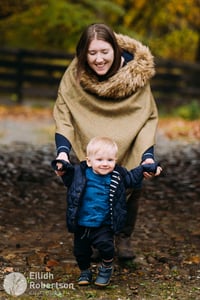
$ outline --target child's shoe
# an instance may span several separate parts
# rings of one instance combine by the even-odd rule
[[[108,267],[100,266],[98,270],[99,270],[95,283],[95,285],[100,286],[105,286],[109,285],[111,276],[112,276],[113,269],[112,267]]]
[[[79,276],[78,283],[80,285],[89,285],[92,281],[92,271],[88,269],[81,271],[80,278]]]

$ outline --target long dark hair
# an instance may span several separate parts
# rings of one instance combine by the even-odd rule
[[[88,72],[92,72],[92,71],[87,62],[87,55],[89,46],[92,40],[95,39],[102,40],[109,43],[112,47],[114,52],[114,60],[112,65],[107,74],[103,76],[105,79],[115,74],[119,68],[121,63],[121,57],[122,51],[119,45],[118,44],[114,33],[107,25],[98,23],[100,24],[92,24],[87,27],[83,32],[80,38],[76,48],[76,55],[78,60],[77,69],[77,78],[80,79],[82,71],[86,70]]]

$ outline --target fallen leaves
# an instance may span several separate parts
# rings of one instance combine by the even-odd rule
[[[182,262],[185,264],[190,264],[188,265],[193,264],[200,264],[200,255],[195,255],[190,257],[189,257]]]
[[[10,273],[14,272],[14,271],[13,267],[7,267],[3,269],[3,273]]]
[[[158,127],[171,139],[183,139],[191,141],[192,140],[200,140],[200,120],[191,121],[180,118],[173,117],[165,118],[160,117]],[[47,105],[43,107],[36,107],[24,105],[14,105],[10,106],[0,105],[0,119],[7,118],[19,119],[28,121],[31,120],[40,120],[46,118],[52,119],[52,109],[51,105]]]
[[[199,141],[200,139],[200,120],[198,120],[190,121],[178,118],[160,118],[159,123],[159,129],[161,129],[166,136],[171,139],[180,139],[188,141]]]
[[[24,105],[16,105],[8,106],[0,105],[0,119],[7,118],[11,118],[23,120],[27,120],[27,121],[35,119],[52,118],[52,108],[50,107],[35,107]]]

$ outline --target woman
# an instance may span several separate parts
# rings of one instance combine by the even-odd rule
[[[154,148],[156,131],[158,118],[157,109],[150,88],[149,81],[155,73],[153,58],[148,48],[130,37],[114,33],[109,27],[104,24],[92,24],[87,27],[81,36],[76,49],[76,56],[66,71],[61,81],[58,93],[58,97],[54,109],[54,115],[56,126],[56,132],[55,137],[57,149],[57,159],[69,160],[69,153],[72,147],[79,160],[84,160],[86,147],[90,139],[95,136],[104,135],[114,139],[118,145],[119,149],[119,156],[118,163],[124,165],[127,169],[131,169],[142,163],[154,163]],[[140,189],[130,192],[127,201],[128,213],[127,223],[119,240],[118,249],[118,256],[121,258],[133,258],[134,256],[130,237],[134,228],[137,212]],[[153,174],[145,172],[144,177],[149,178],[152,176],[160,174],[162,168],[158,168],[157,174]],[[63,174],[61,170],[56,172],[59,177]],[[58,168],[63,167],[58,164]]]

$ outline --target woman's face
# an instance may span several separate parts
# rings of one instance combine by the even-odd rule
[[[112,47],[109,43],[102,40],[95,39],[93,40],[92,40],[89,46],[87,56],[87,60],[88,64],[92,70],[96,73],[101,76],[106,74],[108,72],[112,65],[114,60],[114,51]]]

